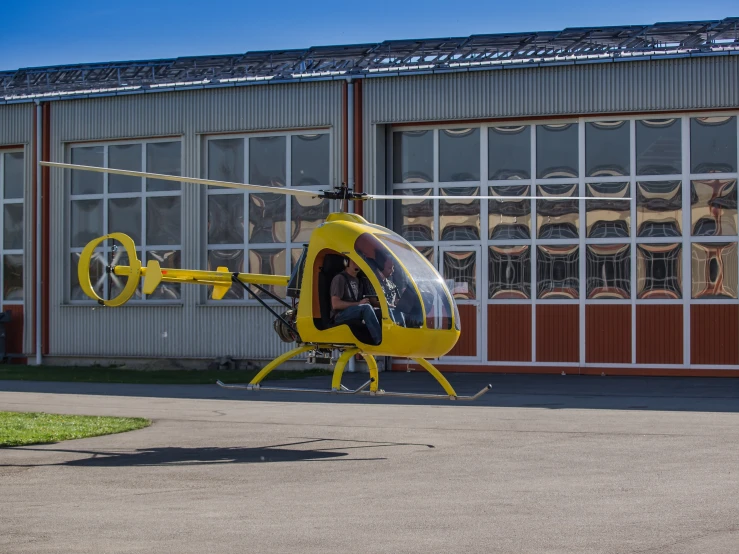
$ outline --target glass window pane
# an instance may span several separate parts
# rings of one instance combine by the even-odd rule
[[[473,300],[477,298],[476,276],[477,274],[477,259],[475,251],[447,251],[443,253],[443,277],[447,283],[454,299]]]
[[[585,132],[586,176],[591,177],[628,175],[630,171],[630,133],[628,121],[612,121],[586,123]]]
[[[91,171],[71,170],[71,195],[92,194],[103,194],[104,174]],[[95,146],[93,147],[75,147],[71,149],[71,164],[99,167],[104,167],[104,146]]]
[[[480,128],[444,129],[439,131],[439,182],[468,181],[476,181],[480,179]]]
[[[434,246],[417,246],[415,247],[419,252],[419,253],[425,257],[433,266],[434,264]]]
[[[23,254],[14,255],[6,254],[3,258],[3,299],[6,301],[22,301],[24,296],[23,287]]]
[[[537,299],[579,299],[579,247],[575,245],[543,245],[537,247]]]
[[[737,243],[692,243],[692,299],[715,299],[724,298],[737,299],[739,258],[737,254]]]
[[[681,123],[679,119],[663,119],[659,120],[636,120],[636,169],[638,175],[659,175],[678,174],[682,173],[681,158]]]
[[[245,200],[243,194],[227,194],[223,195],[208,195],[208,244],[244,244],[244,204]]]
[[[291,186],[311,186],[316,185],[329,186],[330,154],[330,136],[326,134],[309,134],[305,135],[295,135],[291,137]]]
[[[156,260],[162,269],[177,269],[181,268],[181,252],[178,250],[152,250],[147,253],[145,263],[151,260]],[[146,296],[148,299],[159,300],[177,300],[181,298],[181,284],[177,283],[160,283],[151,295]]]
[[[71,202],[71,247],[83,247],[90,241],[103,235],[103,200],[76,200]]]
[[[249,252],[249,272],[252,273],[274,275],[287,275],[286,256],[286,251],[283,249],[251,249]],[[286,295],[286,286],[263,285],[263,288],[283,299]],[[263,298],[269,298],[268,295],[260,291],[256,291],[259,296]]]
[[[23,204],[20,203],[16,204],[5,204],[4,209],[4,220],[3,241],[4,249],[8,250],[19,249],[23,249]]]
[[[490,180],[531,179],[531,126],[518,126],[492,127],[488,129],[488,174]]]
[[[113,298],[119,295],[128,283],[128,278],[124,276],[118,276],[113,272],[107,273],[104,274],[107,275],[108,297]],[[126,251],[120,245],[117,241],[112,241],[114,250],[108,252],[108,262],[111,267],[118,265],[125,266],[130,265],[130,260]],[[143,298],[142,289],[142,285],[143,279],[139,278],[139,285],[134,293],[133,300],[140,300]],[[141,252],[137,250],[137,255],[138,259],[142,260]],[[147,261],[142,261],[144,267]]]
[[[594,198],[593,200],[586,200],[586,225],[588,238],[603,238],[630,237],[630,200],[620,200],[620,198],[628,198],[630,191],[630,183],[591,183],[586,185],[586,196]]]
[[[681,267],[682,249],[681,244],[638,244],[637,271],[637,299],[677,299],[682,298],[682,271]]]
[[[577,238],[579,231],[579,203],[578,199],[566,200],[547,200],[537,199],[537,237],[541,239],[554,239]],[[566,184],[564,185],[537,185],[537,197],[559,198],[578,197],[578,184]]]
[[[691,182],[691,224],[693,236],[737,236],[737,183],[735,179],[715,180],[697,180]]]
[[[102,251],[97,251],[92,254],[89,270],[91,282],[93,289],[99,297],[104,298],[104,290],[107,273],[106,270],[107,262]],[[71,292],[70,297],[71,300],[91,300],[82,290],[79,284],[78,273],[78,266],[81,253],[76,252],[71,254],[70,275]]]
[[[410,199],[394,201],[394,230],[408,241],[429,241],[434,240],[434,200],[426,200]],[[428,196],[433,194],[433,189],[408,189],[395,191],[395,195]]]
[[[631,267],[630,246],[626,244],[603,244],[597,245],[593,244],[587,246],[586,276],[587,299],[629,299],[631,294]]]
[[[146,201],[147,222],[146,241],[148,245],[175,245],[181,243],[181,201],[179,196],[168,196],[164,197],[149,197]]]
[[[3,154],[3,169],[4,199],[19,198],[23,198],[24,184],[24,152],[12,152]]]
[[[488,199],[489,236],[490,240],[523,240],[531,238],[531,199],[514,200],[507,197],[524,197],[530,196],[531,187],[527,185],[521,186],[503,186],[489,187],[489,195],[507,198],[499,200]]]
[[[208,271],[215,271],[219,267],[227,267],[230,272],[236,272],[240,273],[244,272],[244,250],[208,250]],[[234,283],[223,298],[225,300],[243,299],[245,292],[243,286]],[[212,299],[213,287],[208,287],[208,299]]]
[[[141,197],[133,198],[111,198],[108,202],[108,232],[121,232],[130,236],[137,245],[141,242],[141,225],[142,221],[141,204]]]
[[[286,136],[270,136],[270,137],[249,138],[249,162],[250,184],[270,186],[286,186]]]
[[[293,248],[290,253],[291,257],[291,268],[295,268],[295,267],[298,262],[303,251],[303,249]]]
[[[174,142],[162,142],[150,143],[146,145],[147,165],[147,172],[155,173],[166,175],[181,176],[181,143],[178,141]],[[181,189],[181,183],[167,180],[151,179],[147,179],[147,191],[173,191]]]
[[[433,131],[423,130],[419,131],[406,131],[393,133],[393,182],[398,183],[417,183],[433,181]]]
[[[281,194],[249,194],[249,243],[265,243],[286,242],[286,196]]]
[[[142,167],[142,144],[126,144],[124,145],[110,145],[108,151],[108,167],[118,169],[137,171],[141,171]],[[142,179],[138,177],[127,176],[123,175],[108,174],[108,189],[109,193],[119,193],[138,192],[142,191]]]
[[[462,188],[455,188],[441,189],[441,196],[449,196],[450,200],[439,200],[440,240],[473,240],[480,239],[480,201],[469,199],[454,200],[453,196],[479,196],[479,187],[464,187]]]
[[[330,201],[316,198],[296,197],[291,197],[291,234],[293,242],[299,242],[303,241],[308,242],[313,231],[326,220],[330,212]]]
[[[691,145],[691,173],[737,172],[737,130],[736,117],[700,117],[690,119]]]
[[[531,298],[531,254],[529,245],[508,246],[497,245],[489,247],[489,299],[526,299]]]
[[[670,237],[681,236],[682,230],[681,224],[682,210],[682,188],[681,181],[666,181],[662,182],[637,182],[637,237]]]
[[[208,164],[207,173],[209,179],[229,182],[244,183],[244,139],[240,138],[235,138],[231,139],[224,139],[210,140],[207,142],[208,148]],[[217,189],[218,187],[211,185],[208,187]]]
[[[536,154],[537,164],[537,178],[563,178],[578,177],[578,124],[545,125],[537,125],[536,136],[537,150]]]

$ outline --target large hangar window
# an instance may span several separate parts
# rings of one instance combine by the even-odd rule
[[[562,121],[488,123],[470,125],[404,126],[393,130],[391,157],[394,200],[392,208],[393,227],[440,267],[439,252],[453,246],[479,246],[488,302],[529,303],[648,302],[739,301],[739,225],[737,204],[738,136],[737,113],[700,114],[696,115],[582,118]],[[463,197],[483,195],[495,197],[482,201]],[[402,198],[406,196],[441,196],[437,199]]]
[[[207,265],[210,270],[224,265],[231,271],[287,275],[298,258],[313,229],[324,222],[330,212],[330,201],[300,198],[271,193],[235,193],[231,190],[210,187],[208,191]],[[270,186],[323,190],[331,186],[331,135],[328,131],[300,132],[209,137],[205,142],[207,178],[219,180]],[[232,287],[223,300],[245,301],[243,287]],[[285,287],[264,287],[282,298],[286,293]]]
[[[78,284],[77,265],[81,251],[90,240],[111,232],[121,232],[130,236],[138,246],[137,254],[144,265],[150,260],[157,260],[163,268],[181,268],[182,221],[181,206],[181,184],[170,180],[145,178],[81,171],[70,171],[70,214],[71,280],[70,300],[75,301],[89,301]],[[180,141],[169,139],[157,140],[71,145],[68,153],[71,163],[85,165],[148,172],[176,176],[181,175],[182,157]],[[93,287],[101,297],[114,297],[125,285],[124,279],[106,272],[105,267],[111,264],[124,265],[128,262],[125,253],[114,244],[105,244],[94,254],[90,270]],[[133,301],[179,301],[181,297],[180,284],[163,283],[150,295],[144,295],[140,286]]]
[[[3,210],[0,216],[2,220],[2,248],[0,252],[2,271],[0,278],[2,282],[2,304],[21,304],[24,298],[23,281],[23,224],[25,160],[23,150],[9,151],[0,151],[0,189],[2,193]]]

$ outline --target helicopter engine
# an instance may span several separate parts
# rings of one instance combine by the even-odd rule
[[[300,335],[294,330],[296,327],[295,325],[297,313],[297,308],[293,308],[287,310],[281,315],[282,319],[275,319],[273,326],[275,331],[283,342],[289,343],[294,342],[301,342]]]

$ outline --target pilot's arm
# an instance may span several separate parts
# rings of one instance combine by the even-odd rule
[[[363,296],[366,301],[368,301],[373,308],[378,308],[379,310],[380,305],[379,300],[373,286],[367,277],[363,277],[360,282],[361,291]]]
[[[342,310],[349,307],[368,303],[368,299],[365,298],[361,299],[357,302],[352,302],[343,300],[345,288],[345,283],[343,279],[340,275],[334,277],[331,283],[330,292],[332,309],[337,310]]]

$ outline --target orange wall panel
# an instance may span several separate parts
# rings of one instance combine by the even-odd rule
[[[636,305],[636,324],[637,364],[683,364],[683,306],[673,304]]]
[[[477,352],[477,308],[475,305],[463,304],[458,306],[460,316],[461,328],[461,335],[456,345],[446,356],[475,356]]]
[[[691,344],[691,364],[711,364],[732,365],[739,364],[739,306],[730,304],[717,304],[703,304],[691,306]]]
[[[586,347],[586,363],[631,363],[631,305],[615,304],[610,305],[602,304],[586,305],[585,333]]]
[[[24,309],[22,305],[7,305],[3,307],[3,311],[11,311],[11,321],[5,324],[5,331],[6,335],[5,344],[5,350],[7,354],[23,354],[23,348]]]
[[[579,306],[572,304],[543,304],[536,306],[536,356],[538,362],[579,362]]]
[[[532,339],[532,306],[528,304],[489,304],[487,313],[488,317],[487,324],[487,360],[492,361],[531,361]]]

